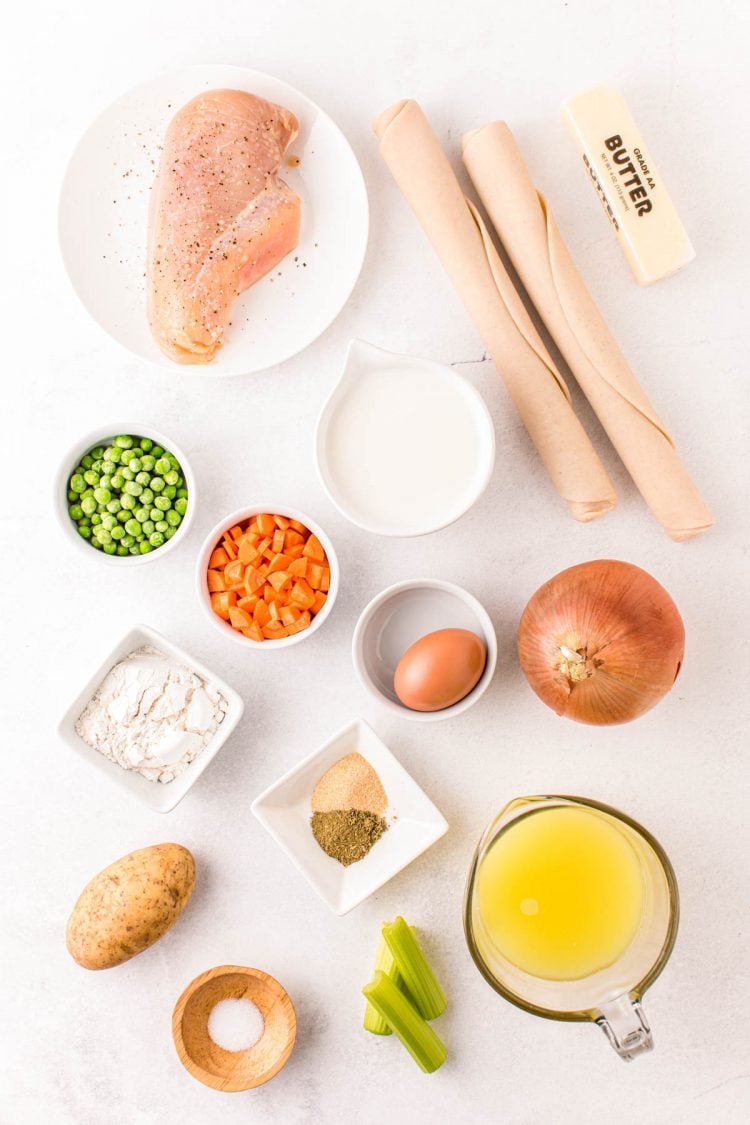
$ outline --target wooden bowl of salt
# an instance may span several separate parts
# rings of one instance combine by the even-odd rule
[[[237,1092],[259,1087],[275,1076],[289,1060],[296,1038],[296,1015],[290,997],[276,979],[259,969],[224,964],[202,973],[189,984],[176,1003],[172,1019],[173,1038],[180,1061],[190,1074],[205,1085],[223,1092]],[[246,999],[255,1005],[263,1021],[263,1031],[253,1045],[241,1050],[227,1050],[214,1041],[209,1033],[209,1020],[213,1010],[220,1001]]]

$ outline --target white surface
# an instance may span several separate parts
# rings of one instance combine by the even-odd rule
[[[392,353],[355,339],[349,345],[342,377],[321,413],[316,434],[317,465],[325,488],[337,508],[359,528],[383,535],[412,536],[436,532],[467,513],[489,483],[494,465],[494,424],[483,399],[469,381],[450,368],[416,357]]]
[[[99,324],[134,354],[179,376],[179,366],[162,353],[153,338],[144,312],[146,304],[145,269],[150,191],[168,124],[179,108],[207,89],[234,88],[257,94],[294,112],[301,130],[286,155],[278,174],[300,198],[302,211],[299,244],[270,274],[240,296],[215,362],[192,369],[193,375],[234,375],[265,370],[296,354],[328,328],[346,302],[361,270],[368,235],[368,202],[360,168],[347,141],[335,123],[307,96],[274,76],[234,66],[212,65],[170,71],[134,88],[110,105],[88,126],[71,159],[61,193],[59,223],[62,252],[74,289]],[[287,160],[294,155],[300,158],[298,167],[289,167]]]
[[[744,1122],[750,1091],[747,948],[748,542],[748,234],[747,8],[739,3],[602,5],[601,0],[435,3],[218,3],[213,24],[199,0],[135,0],[120,8],[73,0],[65,5],[16,5],[5,66],[5,310],[2,457],[13,461],[3,476],[3,735],[2,816],[4,1012],[0,1027],[0,1119],[16,1125],[222,1125],[399,1124],[574,1125],[591,1120],[677,1125]],[[353,298],[328,334],[284,367],[253,378],[213,381],[181,371],[171,379],[130,357],[93,324],[69,286],[55,246],[57,194],[69,152],[96,111],[142,78],[207,57],[255,66],[306,89],[341,124],[364,167],[373,208],[370,252]],[[378,155],[368,122],[394,99],[417,95],[455,160],[461,133],[497,115],[507,118],[595,297],[716,514],[717,527],[695,542],[675,546],[654,522],[586,410],[580,411],[618,487],[619,510],[588,526],[565,515],[466,316]],[[599,1029],[538,1020],[501,1002],[472,966],[461,932],[461,896],[473,849],[485,824],[512,795],[542,791],[582,793],[618,806],[656,833],[677,869],[683,922],[673,958],[645,1000],[657,1049],[627,1066],[617,1059]],[[478,505],[454,526],[421,541],[383,541],[353,530],[327,501],[315,477],[313,427],[353,335],[460,367],[484,394],[497,425],[498,447],[494,478]],[[600,731],[559,720],[529,691],[516,661],[513,632],[526,599],[552,572],[597,555],[626,558],[650,570],[676,599],[687,625],[687,655],[676,689],[633,725]],[[189,797],[166,819],[114,794],[59,743],[54,726],[92,663],[138,619],[161,629],[240,690],[247,704],[243,722]],[[451,826],[443,840],[346,918],[335,918],[249,813],[251,798],[356,714],[363,714],[444,812]],[[262,491],[290,497],[329,529],[339,555],[343,581],[336,610],[316,638],[278,655],[245,654],[214,631],[195,601],[193,567],[200,543],[214,521]],[[124,410],[147,416],[187,448],[198,479],[201,509],[185,542],[161,564],[124,570],[84,565],[54,525],[49,493],[57,461],[76,434]],[[501,640],[498,674],[480,705],[454,721],[421,727],[385,713],[357,684],[349,652],[353,623],[368,600],[386,584],[423,573],[471,588],[489,609]],[[697,249],[686,271],[645,291],[635,285],[558,116],[562,99],[605,78],[626,93]],[[289,990],[299,1017],[298,1043],[285,1071],[256,1094],[221,1095],[191,1080],[175,1057],[170,1030],[171,1007],[199,971],[230,961],[265,968]],[[65,918],[82,886],[101,867],[133,848],[172,839],[195,850],[199,884],[184,917],[154,948],[115,970],[90,974],[73,964],[64,947]],[[379,923],[400,911],[418,927],[451,1002],[439,1025],[451,1055],[440,1073],[426,1078],[390,1038],[375,1042],[361,1031],[360,987],[371,971]]]
[[[111,801],[127,800],[122,794],[131,794],[154,812],[168,813],[181,801],[229,738],[241,719],[244,711],[244,701],[236,691],[187,652],[158,632],[143,625],[136,625],[123,636],[107,654],[95,652],[96,668],[92,668],[89,654],[82,660],[82,676],[90,673],[85,683],[76,683],[72,689],[77,693],[57,725],[56,735],[82,760],[84,770],[96,770],[105,780]],[[108,672],[121,660],[144,645],[150,645],[188,667],[221,692],[228,704],[227,714],[208,745],[188,766],[181,775],[166,785],[150,781],[134,770],[126,770],[90,746],[76,731],[77,720],[102,683]]]
[[[445,834],[448,826],[443,816],[370,726],[360,719],[328,738],[324,745],[296,765],[255,800],[251,810],[329,907],[340,916],[346,914],[394,876]],[[377,773],[389,799],[386,815],[390,828],[363,860],[344,868],[326,855],[313,839],[310,829],[310,797],[317,782],[341,757],[358,752]]]
[[[432,578],[419,578],[397,583],[378,593],[364,609],[355,626],[352,643],[352,657],[355,670],[362,685],[394,714],[411,721],[432,723],[451,720],[478,703],[494,677],[497,661],[497,639],[491,619],[484,608],[472,594],[455,584]],[[395,692],[394,679],[398,664],[408,649],[420,639],[441,629],[465,629],[482,638],[486,652],[486,661],[481,677],[470,692],[451,706],[432,712],[413,710],[402,704]]]

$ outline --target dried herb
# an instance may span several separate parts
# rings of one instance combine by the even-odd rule
[[[311,829],[316,840],[323,851],[346,867],[364,858],[387,829],[388,825],[384,818],[373,813],[360,810],[347,809],[313,813],[311,820]]]

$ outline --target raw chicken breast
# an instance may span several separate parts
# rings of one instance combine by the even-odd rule
[[[181,364],[208,364],[218,351],[238,295],[261,278],[298,244],[300,217],[300,198],[276,175],[285,151],[298,134],[298,122],[291,112],[251,94],[234,90],[214,90],[195,97],[176,114],[167,130],[160,165],[151,198],[148,261],[148,315],[154,337],[166,355]]]

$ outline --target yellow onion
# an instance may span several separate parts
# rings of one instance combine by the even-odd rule
[[[601,725],[627,722],[649,710],[673,687],[684,655],[684,626],[677,607],[665,589],[649,574],[633,564],[611,560],[595,560],[565,569],[540,587],[528,602],[518,626],[518,650],[521,666],[532,689],[553,711],[580,722]]]

